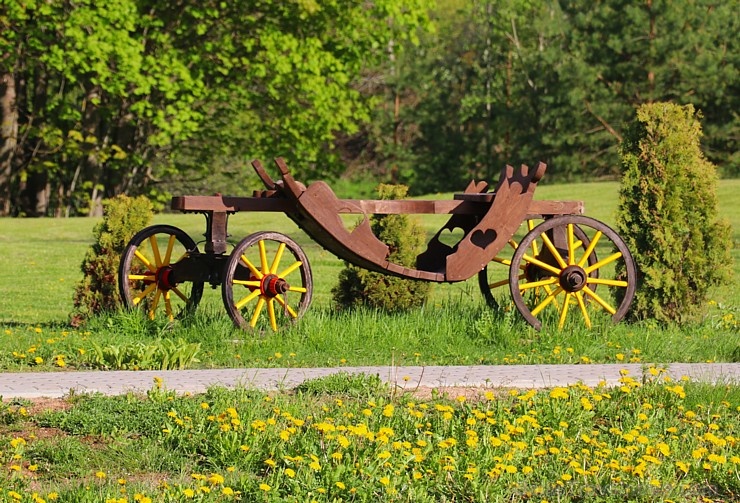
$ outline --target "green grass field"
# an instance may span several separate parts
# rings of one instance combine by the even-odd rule
[[[599,326],[589,331],[577,324],[561,331],[548,328],[535,333],[515,313],[493,314],[484,304],[475,278],[461,284],[435,284],[432,301],[423,309],[403,315],[383,315],[373,312],[335,313],[331,305],[331,291],[343,263],[319,247],[281,213],[242,213],[231,216],[229,230],[234,243],[252,232],[275,229],[292,237],[304,248],[314,272],[314,303],[299,325],[276,334],[259,337],[233,329],[222,305],[220,289],[206,291],[197,316],[174,325],[150,323],[131,315],[114,315],[95,320],[82,330],[72,330],[65,326],[71,309],[74,285],[81,277],[79,266],[92,239],[93,219],[0,219],[0,299],[0,323],[5,333],[0,346],[0,367],[14,369],[53,367],[61,353],[70,366],[103,366],[112,364],[99,353],[107,347],[128,354],[114,365],[127,361],[130,367],[150,366],[137,357],[149,345],[161,346],[165,339],[172,353],[189,344],[200,344],[197,357],[200,366],[387,364],[393,362],[454,364],[616,361],[726,361],[737,358],[740,250],[740,208],[735,202],[740,180],[723,180],[719,186],[720,213],[732,223],[734,231],[734,282],[712,292],[712,306],[705,320],[685,327],[660,328],[650,323]],[[585,201],[587,215],[612,224],[617,203],[618,183],[591,183],[539,187],[537,199],[579,199]],[[197,241],[201,240],[205,221],[200,215],[159,214],[154,221],[181,227]],[[431,234],[446,220],[441,216],[419,216]],[[97,350],[97,363],[89,356]],[[448,199],[450,194],[435,197]]]

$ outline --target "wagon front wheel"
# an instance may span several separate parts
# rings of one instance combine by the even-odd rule
[[[127,309],[143,308],[151,319],[163,316],[171,320],[187,311],[191,311],[195,309],[203,294],[203,282],[182,282],[177,279],[174,266],[194,254],[198,253],[196,244],[185,232],[176,227],[168,225],[155,225],[143,229],[133,236],[125,248],[119,265],[118,276],[119,292],[124,305]]]
[[[595,318],[605,314],[615,323],[621,320],[626,314],[634,296],[636,284],[636,268],[632,257],[626,245],[616,232],[598,220],[578,215],[569,215],[550,219],[536,227],[525,236],[514,255],[509,273],[509,285],[514,303],[526,321],[539,330],[545,318],[558,322],[558,327],[563,328],[567,319],[580,317],[589,329]],[[546,288],[547,295],[532,295],[537,289]],[[536,255],[533,249],[540,250]]]
[[[227,263],[222,284],[222,297],[227,311],[236,325],[242,328],[250,327],[257,330],[262,330],[268,327],[277,332],[279,326],[295,321],[303,315],[309,306],[312,298],[312,279],[310,266],[307,257],[299,246],[290,238],[282,234],[274,232],[259,232],[246,237],[236,246]]]

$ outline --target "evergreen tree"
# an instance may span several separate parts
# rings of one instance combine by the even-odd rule
[[[731,229],[727,223],[717,219],[716,167],[703,156],[700,147],[701,127],[692,105],[683,106],[667,103],[656,103],[640,106],[636,119],[626,133],[621,152],[624,171],[617,220],[617,228],[634,257],[638,271],[638,286],[629,316],[633,319],[654,318],[662,322],[680,322],[701,311],[710,288],[729,279],[732,270],[730,257]]]

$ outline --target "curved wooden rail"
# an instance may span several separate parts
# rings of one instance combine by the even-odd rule
[[[283,182],[273,182],[265,175],[260,175],[268,188],[273,187],[293,203],[286,212],[313,240],[338,257],[360,267],[405,278],[441,282],[463,281],[477,274],[509,241],[527,215],[537,183],[544,174],[546,167],[542,162],[531,172],[526,165],[517,170],[508,165],[503,171],[492,201],[482,202],[478,212],[466,215],[454,215],[447,224],[430,242],[426,251],[417,258],[417,269],[408,268],[388,261],[388,247],[373,234],[366,214],[357,202],[339,199],[325,182],[315,182],[306,187],[294,180],[282,158],[275,159]],[[441,231],[458,227],[465,231],[465,237],[454,247],[448,247],[439,240]],[[342,213],[361,213],[364,218],[354,230],[350,231],[345,227],[340,217]],[[470,183],[466,190],[468,194],[479,194],[487,188],[486,182]],[[409,207],[408,213],[424,213]],[[411,203],[425,204],[425,201],[405,201]],[[254,165],[259,174],[262,165]]]

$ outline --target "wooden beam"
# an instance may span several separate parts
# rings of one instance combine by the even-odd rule
[[[474,194],[472,198],[461,200],[339,200],[343,209],[342,213],[351,214],[450,214],[481,215],[486,212],[493,198],[488,194]],[[287,212],[294,208],[294,203],[282,197],[241,197],[219,196],[177,196],[172,198],[171,209],[186,212],[225,212],[230,213],[242,211],[271,212]],[[584,206],[582,201],[534,201],[529,204],[527,216],[531,218],[545,215],[584,214]]]

